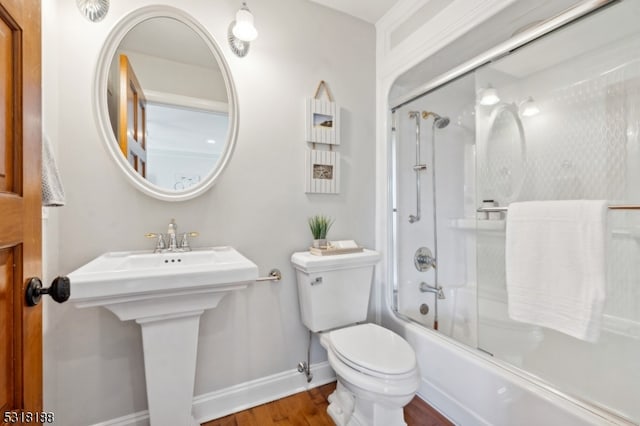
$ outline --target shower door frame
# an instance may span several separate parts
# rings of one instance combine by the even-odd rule
[[[542,37],[555,30],[568,25],[604,7],[624,0],[589,0],[575,6],[560,14],[536,25],[514,36],[493,48],[473,58],[459,66],[417,88],[408,94],[389,101],[391,113],[404,106],[416,100],[456,79],[474,71],[480,67],[512,52]]]

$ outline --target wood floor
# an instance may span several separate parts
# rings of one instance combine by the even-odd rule
[[[272,402],[205,423],[201,426],[269,426],[273,425],[282,426],[333,426],[334,424],[326,412],[328,404],[327,398],[336,386],[334,382]],[[448,420],[419,398],[415,397],[404,409],[405,420],[409,426],[454,426]]]

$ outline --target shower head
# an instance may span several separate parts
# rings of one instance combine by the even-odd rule
[[[444,128],[448,126],[450,122],[450,119],[447,117],[437,117],[434,121],[434,125],[439,129],[440,129]]]
[[[429,116],[433,116],[434,120],[433,124],[436,128],[440,129],[444,128],[448,126],[451,120],[447,117],[443,117],[438,114],[434,112],[427,111],[423,111],[422,114],[422,118],[426,120]]]

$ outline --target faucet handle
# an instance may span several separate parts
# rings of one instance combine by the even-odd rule
[[[181,244],[180,242],[180,247],[182,250],[189,251],[190,249],[189,241],[188,237],[199,237],[199,232],[195,232],[191,231],[193,232],[187,232],[182,235]]]
[[[149,233],[145,234],[146,239],[147,238],[157,238],[157,241],[155,249],[156,252],[159,251],[166,249],[166,244],[162,233]]]

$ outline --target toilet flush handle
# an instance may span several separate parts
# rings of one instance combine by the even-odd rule
[[[323,280],[324,279],[320,276],[318,277],[317,277],[310,283],[313,287],[313,285],[322,284]]]

